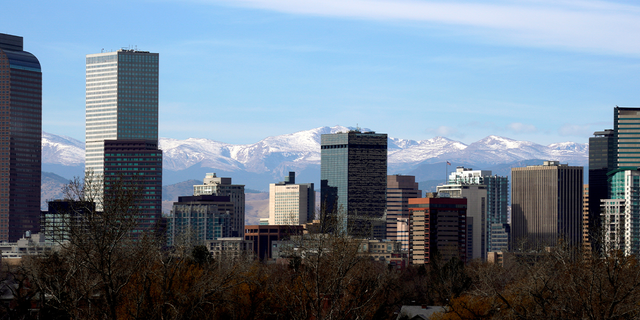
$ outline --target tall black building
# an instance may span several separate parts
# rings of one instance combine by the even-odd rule
[[[338,225],[347,228],[351,231],[363,231],[371,234],[376,238],[384,237],[385,222],[380,220],[384,215],[386,204],[387,168],[387,135],[370,132],[350,131],[345,133],[327,134],[321,135],[321,211],[321,219],[329,215],[337,218]],[[361,224],[362,221],[373,221],[377,223],[367,223]]]
[[[0,33],[0,241],[17,241],[27,231],[38,232],[40,227],[41,148],[42,116],[42,76],[40,64],[37,58],[29,52],[23,51],[23,37]]]
[[[162,151],[158,149],[157,140],[104,140],[104,193],[106,201],[108,201],[112,187],[117,184],[122,184],[125,188],[134,187],[139,191],[133,205],[137,206],[138,222],[136,232],[152,230],[158,228],[162,229]]]
[[[615,147],[614,130],[609,129],[602,131],[594,132],[594,136],[589,138],[589,175],[588,179],[589,189],[589,198],[588,202],[589,210],[589,233],[597,232],[600,227],[600,210],[601,200],[610,198],[608,182],[607,181],[607,173],[612,170],[616,169],[616,156]]]

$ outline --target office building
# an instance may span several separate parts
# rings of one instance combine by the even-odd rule
[[[619,168],[609,173],[610,177],[610,191],[611,199],[601,199],[601,217],[604,240],[604,251],[609,252],[613,250],[620,250],[626,255],[636,255],[640,254],[640,205],[637,200],[640,199],[640,170],[636,167],[628,167],[626,168]]]
[[[587,223],[586,230],[588,236],[585,245],[590,247],[591,238],[591,234],[596,235],[601,232],[600,213],[601,200],[610,198],[607,172],[617,168],[615,146],[615,137],[614,130],[606,130],[594,132],[594,136],[589,138],[589,158],[588,195],[588,215],[585,222]]]
[[[107,201],[112,196],[119,196],[110,192],[117,190],[122,187],[129,188],[136,188],[137,194],[134,204],[136,209],[137,223],[134,233],[142,232],[144,230],[154,230],[161,231],[162,219],[162,151],[158,149],[157,140],[104,140],[104,162],[103,166],[104,174],[104,194]],[[109,208],[106,203],[103,209]]]
[[[504,232],[508,232],[509,228],[503,226],[508,223],[508,210],[509,184],[508,177],[493,175],[490,170],[474,170],[470,168],[457,167],[455,172],[450,173],[448,184],[449,187],[444,186],[440,188],[442,192],[447,192],[452,196],[474,197],[469,203],[468,214],[470,219],[466,222],[471,223],[478,221],[481,223],[474,223],[473,235],[475,240],[472,244],[476,253],[472,258],[477,258],[478,248],[484,252],[489,252],[498,250],[492,245],[493,234],[493,226],[498,227],[495,231],[498,235],[498,239],[504,237]],[[471,190],[486,190],[486,214],[483,216],[481,212],[472,208],[471,202],[475,201],[475,195]],[[460,191],[446,190],[448,188]],[[476,208],[482,210],[481,206]],[[482,195],[485,192],[480,191]]]
[[[274,241],[286,240],[292,236],[301,235],[303,234],[303,227],[299,225],[249,225],[244,231],[244,239],[247,241],[253,241],[253,249],[256,256],[261,260],[272,259],[272,247]]]
[[[408,251],[408,220],[409,216],[408,203],[408,199],[413,198],[418,198],[422,197],[422,192],[419,188],[418,183],[415,182],[415,176],[401,175],[387,175],[387,189],[386,193],[387,205],[387,216],[386,233],[387,239],[394,241],[398,241],[402,243],[402,250]]]
[[[78,236],[78,233],[85,234],[88,232],[85,228],[83,217],[85,215],[95,213],[95,203],[87,201],[67,200],[54,200],[48,202],[48,210],[42,212],[41,219],[41,233],[49,240],[58,243],[69,241],[72,236]]]
[[[158,141],[158,102],[159,54],[145,51],[129,50],[123,49],[113,52],[86,55],[86,131],[85,170],[94,174],[98,179],[102,177],[104,169],[104,140],[143,140]]]
[[[353,130],[348,132],[329,134],[322,134],[321,140],[321,219],[332,219],[338,228],[358,236],[380,238],[385,238],[386,221],[384,217],[386,205],[387,151],[387,135],[373,132],[362,132]]]
[[[590,219],[589,218],[589,184],[585,184],[583,187],[583,198],[582,221],[582,247],[585,252],[590,252],[591,250],[590,228],[589,223]]]
[[[245,200],[244,185],[240,185],[232,184],[232,178],[217,177],[215,173],[207,173],[203,181],[203,185],[194,185],[194,196],[207,195],[228,196],[234,207],[231,217],[231,227],[232,237],[238,237],[243,235],[245,219]]]
[[[614,154],[617,168],[626,167],[640,167],[640,146],[637,141],[640,136],[640,108],[630,107],[620,107],[616,106],[614,109],[614,123],[613,136]],[[601,162],[609,164],[609,159],[606,157],[602,156]],[[599,149],[601,153],[603,149]],[[606,142],[600,142],[603,144]]]
[[[546,246],[556,246],[561,239],[571,245],[577,246],[581,245],[582,233],[582,203],[583,181],[583,167],[561,164],[557,161],[545,161],[543,165],[520,168],[512,168],[512,196],[511,200],[512,212],[511,226],[513,250],[532,248],[540,248]]]
[[[270,184],[269,201],[269,225],[301,225],[313,221],[315,214],[315,192],[313,183],[299,184],[295,184],[295,172],[289,172],[284,181],[278,183]]]
[[[439,258],[446,262],[453,258],[458,258],[465,262],[467,261],[467,199],[461,198],[437,197],[415,198],[409,200],[410,221],[409,264],[427,264]]]
[[[40,226],[41,151],[42,115],[42,76],[40,64],[37,58],[29,52],[23,51],[23,37],[0,33],[0,201],[0,241],[16,242],[28,231],[39,232]]]
[[[231,236],[231,216],[234,211],[234,206],[229,196],[199,195],[201,196],[187,196],[179,197],[177,202],[173,202],[172,212],[168,219],[167,238],[167,246],[173,246],[181,242],[193,245],[202,244],[210,240],[215,240],[219,238],[227,238]]]

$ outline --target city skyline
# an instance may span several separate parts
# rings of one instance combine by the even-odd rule
[[[180,139],[198,137],[241,144],[258,142],[261,138],[327,125],[361,126],[416,140],[444,136],[468,143],[492,134],[544,144],[565,141],[585,143],[592,132],[611,127],[611,107],[639,105],[633,94],[638,77],[640,49],[632,39],[640,28],[640,7],[616,2],[508,2],[438,3],[423,1],[288,2],[270,1],[127,2],[127,10],[118,9],[125,4],[117,2],[105,9],[90,3],[66,2],[27,9],[19,2],[4,4],[0,28],[3,32],[23,36],[46,68],[43,89],[43,130],[73,137],[83,137],[84,55],[102,51],[113,51],[126,47],[164,53],[160,71],[160,136]],[[85,28],[101,19],[121,21],[112,28]]]

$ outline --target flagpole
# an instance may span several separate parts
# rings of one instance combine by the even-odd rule
[[[445,162],[445,185],[448,184],[448,166],[452,165],[451,164],[448,160],[446,161]]]

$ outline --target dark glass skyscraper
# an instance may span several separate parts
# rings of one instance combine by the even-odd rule
[[[370,132],[351,131],[346,133],[327,134],[321,135],[321,219],[326,214],[341,217],[339,221],[343,227],[355,228],[351,222],[358,221],[356,217],[378,219],[383,217],[386,205],[387,153],[387,135]],[[384,237],[385,221],[380,225],[382,231],[376,233],[376,237]]]
[[[600,212],[601,200],[610,198],[607,173],[612,170],[616,169],[615,145],[614,130],[607,130],[594,132],[594,137],[589,137],[589,172],[588,183],[589,193],[588,206],[589,210],[588,219],[588,233],[599,232],[600,222]]]
[[[105,199],[109,199],[109,192],[113,186],[122,183],[126,188],[133,187],[137,188],[140,193],[133,203],[137,208],[138,220],[137,231],[152,230],[161,224],[162,214],[162,151],[158,149],[157,140],[104,140],[104,191]]]
[[[23,37],[0,34],[0,241],[17,241],[27,230],[39,231],[40,223],[41,147],[42,118],[42,75],[39,61],[34,55],[23,50]]]

